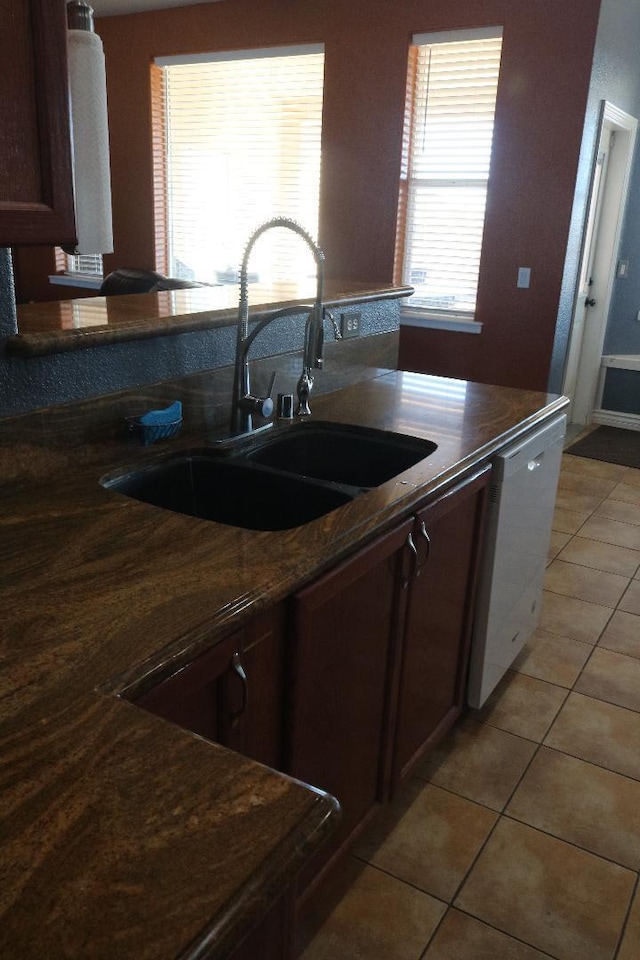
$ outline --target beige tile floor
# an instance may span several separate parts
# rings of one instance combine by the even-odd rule
[[[391,807],[374,822],[316,898],[308,912],[302,960],[618,960],[640,960],[640,530],[640,471],[564,454],[540,627],[483,709],[464,716],[436,752],[421,764]]]

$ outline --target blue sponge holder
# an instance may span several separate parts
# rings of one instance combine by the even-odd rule
[[[181,429],[183,420],[182,415],[182,401],[176,401],[165,409],[149,411],[142,416],[125,418],[128,424],[129,433],[137,437],[143,445],[149,445],[178,435]]]

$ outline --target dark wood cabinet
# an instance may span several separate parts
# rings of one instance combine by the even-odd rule
[[[256,928],[247,935],[231,955],[230,960],[288,960],[293,954],[293,899],[289,892],[280,898]]]
[[[397,527],[294,596],[292,619],[292,668],[287,772],[334,795],[342,806],[342,821],[329,845],[318,854],[301,877],[298,893],[303,896],[329,861],[355,837],[379,802],[383,802],[420,757],[436,745],[463,711],[476,577],[488,468],[446,492]]]
[[[285,606],[280,604],[253,619],[248,625],[218,642],[211,649],[137,699],[138,705],[197,734],[225,745],[244,755],[277,769],[282,768],[284,682]]]
[[[439,742],[461,713],[464,705],[477,562],[480,543],[485,490],[489,474],[487,470],[452,490],[418,513],[413,533],[413,571],[407,587],[408,597],[401,654],[393,758],[393,781],[395,785],[409,771],[416,761]]]
[[[293,632],[291,692],[287,773],[333,794],[341,804],[342,819],[329,844],[316,856],[299,881],[301,890],[317,875],[319,868],[357,833],[377,803],[383,799],[390,703],[388,678],[394,655],[394,641],[399,624],[397,614],[406,541],[413,524],[409,520],[371,544],[293,597]]]
[[[485,494],[490,471],[488,467],[450,489],[305,588],[221,641],[179,672],[136,701],[153,712],[334,795],[341,805],[342,817],[331,839],[307,864],[296,881],[297,910],[329,866],[341,854],[420,757],[437,744],[462,711],[464,704],[476,575],[481,544]],[[290,951],[289,894],[239,947],[234,960],[287,957]]]
[[[69,243],[75,241],[68,102],[66,0],[4,0],[0,49],[2,96],[0,104],[0,245]]]

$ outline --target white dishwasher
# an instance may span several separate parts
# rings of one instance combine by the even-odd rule
[[[562,415],[521,442],[513,445],[493,459],[486,526],[485,549],[480,574],[469,671],[468,705],[475,708],[481,707],[536,628],[538,622],[566,424],[566,416]]]

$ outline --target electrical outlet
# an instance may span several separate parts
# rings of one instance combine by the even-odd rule
[[[343,339],[355,338],[360,335],[360,328],[361,314],[358,312],[353,312],[349,313],[341,313],[341,331]]]

